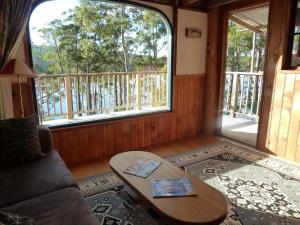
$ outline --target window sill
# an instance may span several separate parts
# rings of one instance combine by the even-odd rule
[[[49,121],[46,121],[41,124],[47,126],[51,129],[56,129],[70,127],[86,125],[91,124],[96,124],[106,122],[119,120],[131,118],[134,118],[162,113],[172,112],[171,111],[171,110],[166,107],[158,107],[154,108],[141,110],[132,110],[119,112],[115,112],[108,114],[100,114],[96,115],[84,116],[72,119],[61,119]]]

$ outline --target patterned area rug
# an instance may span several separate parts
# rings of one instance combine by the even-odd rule
[[[286,224],[293,225],[300,224],[300,166],[295,164],[284,161],[274,157],[227,142],[220,142],[218,143],[197,148],[192,151],[174,155],[166,158],[172,163],[190,173],[221,191],[228,198],[228,216],[222,224],[225,225],[233,224],[254,225],[277,225]],[[152,209],[145,205],[132,192],[114,173],[106,173],[82,179],[78,183],[90,207],[103,225],[165,225],[169,223],[162,220]]]

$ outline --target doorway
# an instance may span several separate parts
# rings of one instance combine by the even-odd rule
[[[256,142],[258,130],[259,113],[263,86],[263,81],[265,61],[265,51],[267,44],[267,33],[269,6],[262,6],[254,8],[230,12],[228,17],[227,26],[227,39],[225,57],[225,65],[223,103],[223,114],[222,119],[221,134],[226,137],[251,145],[256,146]]]

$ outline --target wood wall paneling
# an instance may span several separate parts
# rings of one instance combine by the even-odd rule
[[[294,75],[290,76],[287,76],[285,80],[284,87],[284,89],[282,99],[281,113],[280,118],[280,123],[278,136],[279,136],[277,143],[277,147],[276,151],[278,156],[283,157],[285,156],[288,136],[288,132],[290,125],[291,110],[292,106],[293,96],[294,89],[295,77]],[[280,74],[277,75],[280,76]]]
[[[173,100],[173,111],[170,112],[140,117],[88,125],[56,129],[52,130],[54,146],[59,152],[66,163],[70,165],[89,160],[96,159],[103,159],[124,151],[146,147],[178,139],[185,137],[194,136],[201,132],[204,97],[205,75],[183,75],[174,77]]]
[[[279,156],[293,161],[300,162],[300,158],[298,158],[300,155],[299,142],[300,126],[300,74],[294,74],[278,72],[276,78],[274,97],[272,104],[270,127],[268,134],[268,140],[267,149],[273,152]]]
[[[270,132],[269,134],[268,143],[269,149],[273,149],[273,152],[276,153],[276,151],[274,151],[277,147],[277,142],[276,142],[272,140],[277,140],[278,135],[279,131],[280,121],[279,117],[280,118],[282,103],[282,99],[284,88],[285,81],[285,77],[284,76],[280,76],[278,80],[275,84],[276,87],[273,94],[273,100],[272,105],[276,105],[278,107],[273,107],[271,117],[270,115],[271,121],[269,131]]]
[[[300,150],[297,145],[298,145],[297,141],[299,141],[300,129],[300,80],[300,76],[298,73],[295,77],[294,93],[293,98],[291,113],[290,122],[290,126],[288,132],[288,136],[286,149],[289,151],[286,151],[285,158],[289,160],[294,160],[298,162],[300,162],[300,154]]]

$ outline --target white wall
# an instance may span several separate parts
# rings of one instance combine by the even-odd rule
[[[207,35],[207,15],[206,13],[187,10],[179,9],[178,16],[178,25],[177,48],[177,75],[205,74],[206,70],[205,66],[206,62],[206,57]],[[202,34],[201,38],[187,38],[185,35],[185,28],[196,28],[201,30]]]

